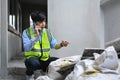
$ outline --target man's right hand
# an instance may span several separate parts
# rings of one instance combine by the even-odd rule
[[[40,31],[41,29],[37,24],[34,29],[35,33],[35,37],[38,37],[40,35]]]

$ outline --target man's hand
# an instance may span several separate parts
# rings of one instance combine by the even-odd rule
[[[45,21],[41,22],[38,21],[38,23],[37,21],[34,29],[35,31],[35,37],[38,37],[40,34],[40,32],[44,27],[45,29],[46,23]]]
[[[69,43],[68,41],[61,40],[63,41],[60,43],[61,47],[67,47]]]
[[[40,30],[42,30],[37,24],[34,29],[35,33],[35,37],[38,37],[40,34]]]
[[[69,43],[68,41],[61,40],[63,41],[59,44],[56,44],[55,49],[59,49],[63,47],[67,47]]]

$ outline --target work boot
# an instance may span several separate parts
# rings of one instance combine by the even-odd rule
[[[26,75],[26,80],[35,80],[34,77],[34,75],[28,76],[30,75]]]

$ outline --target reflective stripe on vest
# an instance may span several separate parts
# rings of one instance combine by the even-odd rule
[[[41,49],[35,49],[34,48],[30,51],[39,52],[41,52]],[[46,49],[42,49],[44,51],[42,52],[46,52],[50,51],[50,48]]]
[[[42,35],[42,45],[43,55],[41,56],[41,52],[40,43],[41,41],[37,41],[33,47],[33,49],[32,50],[28,52],[24,52],[24,53],[26,57],[25,59],[30,59],[28,58],[33,57],[42,57],[39,59],[44,61],[48,60],[48,59],[50,55],[50,42],[48,41],[50,41],[48,37],[48,33],[46,29],[44,27]],[[30,37],[28,36],[30,38],[33,38],[35,34],[32,32],[32,27],[29,28],[29,33]],[[28,31],[27,29],[26,31]]]

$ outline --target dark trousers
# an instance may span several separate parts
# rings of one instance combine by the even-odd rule
[[[27,69],[26,72],[27,75],[32,75],[33,74],[35,70],[41,69],[45,72],[47,68],[51,61],[54,61],[58,59],[59,58],[54,57],[50,57],[47,61],[42,61],[37,57],[33,57],[25,61],[25,65]]]

